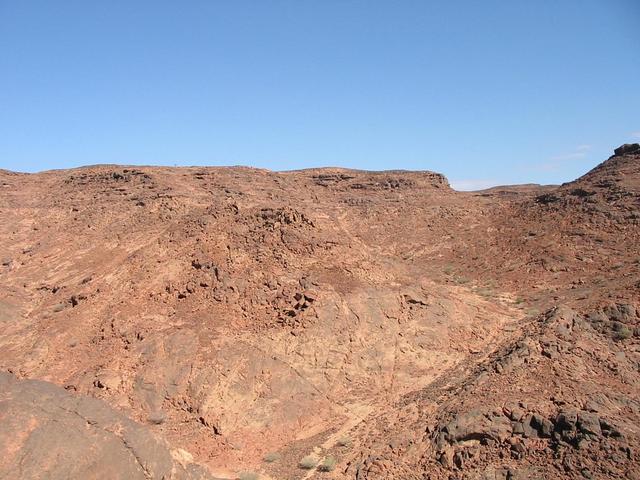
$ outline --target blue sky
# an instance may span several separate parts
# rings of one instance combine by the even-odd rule
[[[101,163],[172,165],[249,165],[279,170],[321,166],[341,166],[366,169],[424,169],[442,172],[460,189],[504,183],[557,183],[573,179],[608,157],[618,144],[640,140],[640,3],[636,0],[501,0],[433,2],[425,0],[162,1],[0,1],[0,168],[33,171]]]

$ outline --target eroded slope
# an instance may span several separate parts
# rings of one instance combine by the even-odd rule
[[[609,387],[635,406],[637,353],[636,320],[580,321],[576,331],[585,342],[545,336],[555,306],[567,306],[581,319],[603,308],[635,307],[638,296],[640,156],[632,147],[570,185],[454,193],[442,176],[428,172],[364,172],[330,168],[280,173],[244,168],[166,168],[101,166],[28,175],[0,172],[1,310],[0,367],[20,377],[52,381],[76,395],[100,398],[206,464],[220,477],[235,478],[239,471],[254,470],[273,478],[307,478],[321,473],[297,468],[303,455],[338,458],[334,476],[365,478],[442,478],[495,468],[505,473],[529,454],[500,465],[516,429],[492,444],[481,462],[456,443],[482,440],[484,433],[458,438],[446,425],[467,411],[485,418],[523,402],[524,415],[539,415],[556,422],[561,402],[583,410],[582,394]],[[568,364],[593,348],[616,360],[623,353],[631,386],[622,388],[613,373],[585,356],[578,370],[557,370],[556,363]],[[602,418],[624,434],[626,449],[638,439],[616,412],[602,411]],[[509,374],[499,365],[524,343],[530,354]],[[556,341],[559,357],[551,357],[546,343]],[[497,423],[515,422],[507,413],[499,413]],[[263,463],[263,455],[276,452],[277,462]],[[541,440],[540,448],[555,448],[552,440]]]

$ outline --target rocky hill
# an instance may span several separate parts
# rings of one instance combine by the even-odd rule
[[[98,478],[253,478],[278,479],[335,478],[373,479],[382,478],[636,478],[640,417],[640,146],[630,144],[580,179],[558,187],[497,188],[479,192],[455,192],[442,175],[429,172],[369,172],[330,168],[277,173],[249,168],[174,168],[97,166],[27,175],[0,170],[0,368],[4,385],[0,394],[0,473],[25,479],[46,471],[50,478],[87,478],[85,467],[71,464],[73,456],[87,457]],[[62,448],[51,425],[78,430],[78,436]],[[109,452],[109,461],[92,460],[85,450]],[[139,438],[142,447],[132,446],[128,436]],[[82,405],[92,406],[78,417]]]

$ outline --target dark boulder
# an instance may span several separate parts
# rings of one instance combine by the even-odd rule
[[[492,413],[483,413],[479,411],[472,411],[467,413],[459,415],[445,426],[442,430],[444,434],[444,439],[451,443],[462,442],[470,440],[477,440],[490,439],[499,442],[505,441],[512,433],[511,421],[503,415],[496,415]]]
[[[633,144],[624,144],[614,150],[614,154],[618,156],[630,154],[640,154],[640,144],[636,143],[631,143]]]
[[[562,409],[558,414],[556,418],[556,429],[561,430],[571,430],[575,429],[578,418],[578,414],[577,410],[573,409]]]
[[[550,438],[553,432],[554,426],[552,422],[546,418],[539,414],[534,414],[531,419],[531,424],[537,431],[540,437],[545,438]]]
[[[594,413],[590,412],[583,411],[578,414],[577,427],[581,433],[591,435],[600,436],[602,433],[600,425],[600,420],[598,415]]]

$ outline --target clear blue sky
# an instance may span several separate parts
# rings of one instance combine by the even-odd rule
[[[423,0],[155,1],[0,1],[0,167],[24,172],[100,163],[172,165],[249,165],[279,170],[319,166],[341,166],[366,169],[425,169],[443,172],[460,188],[500,183],[560,182],[572,179],[608,157],[615,145],[640,139],[640,2],[636,0],[476,0],[439,2]]]

